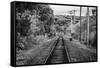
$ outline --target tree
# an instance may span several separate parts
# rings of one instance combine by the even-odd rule
[[[17,28],[17,33],[18,31],[21,35],[22,36],[27,36],[30,34],[28,33],[31,28],[33,28],[34,29],[33,31],[37,30],[35,29],[34,28],[35,27],[30,27],[32,24],[32,22],[34,26],[35,24],[35,26],[40,28],[40,30],[36,31],[38,34],[42,34],[49,33],[49,32],[51,29],[50,28],[53,22],[53,10],[47,5],[39,4],[25,3],[20,3],[22,2],[16,4],[16,14],[17,18],[16,16],[17,20],[16,18]],[[34,17],[32,20],[32,16],[35,16],[37,17]],[[33,20],[35,20],[39,21],[37,22]],[[45,33],[40,33],[43,32]]]

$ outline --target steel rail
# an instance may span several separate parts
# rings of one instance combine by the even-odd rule
[[[52,45],[54,45],[49,53],[49,54],[45,60],[43,64],[46,64],[49,58],[53,52],[59,40],[58,38],[55,43]]]
[[[70,55],[69,55],[67,46],[65,44],[64,39],[62,39],[65,50],[67,55],[68,61],[68,62],[72,62],[71,61]]]

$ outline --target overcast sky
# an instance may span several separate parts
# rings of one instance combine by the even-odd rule
[[[77,10],[75,14],[76,15],[78,15],[79,17],[80,13],[80,7],[76,6],[69,6],[57,5],[50,5],[50,6],[54,11],[54,15],[68,15],[69,13],[68,12],[72,10]],[[86,15],[87,8],[85,7],[83,7],[82,10],[82,15]],[[91,9],[94,9],[92,8],[90,8],[90,10],[91,11]],[[91,12],[90,12],[90,13],[91,16]]]

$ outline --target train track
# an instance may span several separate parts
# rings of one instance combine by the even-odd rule
[[[52,45],[51,46],[46,49],[48,50],[44,50],[43,53],[41,50],[42,54],[40,54],[35,57],[30,59],[31,60],[26,61],[26,64],[30,65],[39,64],[49,64],[62,63],[67,63],[71,62],[70,58],[67,47],[64,45],[66,45],[63,38],[59,38],[55,41],[54,41],[53,45],[51,42]],[[48,49],[48,48],[49,48],[50,49]],[[44,54],[45,54],[45,55],[44,56]]]
[[[61,63],[67,63],[71,62],[69,54],[64,42],[64,39],[63,38],[59,38],[56,43],[55,43],[48,56],[45,60],[44,64],[48,64]]]
[[[69,43],[71,42],[68,43],[67,41],[67,45],[65,39],[61,38],[56,39],[58,38],[55,39],[57,40],[53,40],[47,44],[49,45],[44,49],[43,49],[34,57],[31,56],[28,60],[26,60],[24,64],[27,65],[37,65],[46,64],[50,64],[65,63],[70,63],[74,61],[76,62],[77,57],[79,60],[83,60],[84,61],[83,57],[84,59],[84,55],[82,58],[80,55],[81,52],[79,52],[80,50],[79,51],[76,49],[74,50],[75,52],[74,53],[72,52],[72,54],[70,53],[69,55],[69,52],[70,51],[74,51],[72,50],[74,49],[73,48],[70,50],[69,46],[71,45]],[[73,57],[74,57],[74,55],[72,56],[69,56],[72,55],[73,54],[75,54],[75,58],[75,61]],[[77,50],[78,54],[76,52],[76,55],[75,53]],[[79,55],[79,57],[76,56],[77,55]],[[86,59],[88,59],[87,56]],[[90,60],[90,55],[89,58]]]

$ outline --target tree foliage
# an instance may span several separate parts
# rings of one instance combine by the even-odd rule
[[[16,40],[17,45],[16,45],[18,49],[25,49],[34,45],[39,44],[40,41],[37,41],[43,39],[43,36],[47,35],[49,38],[51,33],[52,29],[51,31],[51,26],[53,23],[53,11],[48,5],[40,4],[33,3],[29,3],[23,2],[25,3],[21,2],[17,2],[16,5],[16,24],[15,22],[16,26],[16,30],[17,38],[17,42]],[[24,43],[23,41],[24,39]]]
[[[16,6],[16,14],[17,18],[16,16],[17,20],[16,18],[17,24],[17,33],[18,31],[21,35],[22,36],[26,36],[30,33],[28,33],[31,28],[33,28],[32,31],[33,31],[38,30],[36,31],[38,35],[39,34],[45,34],[40,32],[50,33],[48,32],[50,32],[50,28],[53,22],[53,10],[47,5],[39,4],[25,3],[17,3]],[[35,29],[34,27],[40,27],[37,29],[41,29],[39,30]],[[30,27],[31,26],[33,27]]]

